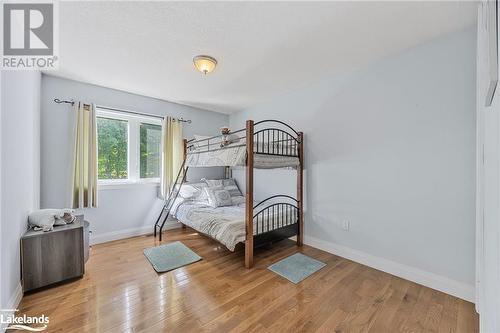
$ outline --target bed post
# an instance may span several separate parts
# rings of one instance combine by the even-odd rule
[[[183,139],[183,159],[185,162],[187,155],[187,139]],[[184,169],[185,171],[185,168]]]
[[[246,120],[246,149],[247,153],[246,170],[246,194],[245,213],[246,229],[245,252],[245,267],[250,269],[253,265],[253,166],[253,144],[254,124],[253,120]]]
[[[298,213],[298,228],[297,245],[302,247],[303,243],[304,229],[303,206],[303,165],[304,161],[303,138],[303,132],[298,132],[299,145],[298,147],[299,165],[297,168],[297,196],[299,212]]]
[[[185,163],[187,155],[187,139],[184,138],[183,141],[183,166],[184,164],[183,173],[184,175],[182,176],[186,177],[185,173],[186,173]],[[182,229],[186,229],[186,225],[182,223],[181,222],[182,228]]]
[[[224,177],[225,179],[229,179],[232,178],[231,169],[229,166],[225,166],[224,169]]]

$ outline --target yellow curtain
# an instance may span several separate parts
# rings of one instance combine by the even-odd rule
[[[182,123],[171,117],[166,117],[163,122],[162,130],[163,132],[163,156],[161,184],[161,195],[162,199],[166,199],[171,188],[174,184],[180,168],[182,166],[183,158],[183,148]]]
[[[75,136],[73,149],[72,186],[71,192],[72,196],[71,200],[73,208],[97,207],[97,160],[96,139],[97,135],[95,111],[95,105],[79,102],[75,102],[73,107],[75,119],[74,132]]]

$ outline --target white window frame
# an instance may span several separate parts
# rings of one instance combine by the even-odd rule
[[[127,121],[128,126],[127,161],[127,179],[98,179],[98,186],[107,186],[111,187],[119,185],[150,184],[159,186],[160,182],[160,178],[140,178],[140,124],[145,123],[155,125],[162,125],[161,118],[151,117],[144,115],[137,115],[129,113],[110,110],[96,106],[96,117],[102,117],[112,119]],[[160,164],[160,170],[162,170],[162,166]],[[163,147],[163,141],[160,146]]]

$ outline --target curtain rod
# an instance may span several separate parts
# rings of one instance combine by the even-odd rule
[[[151,117],[164,119],[165,117],[157,115],[132,111],[114,108],[102,106],[101,105],[97,105],[96,104],[97,108],[115,111],[119,112],[124,113],[139,115]],[[72,100],[61,100],[55,97],[54,102],[60,104],[64,103],[74,105],[75,102]],[[187,123],[191,123],[193,122],[189,119],[185,119],[181,118],[174,118],[178,121]]]

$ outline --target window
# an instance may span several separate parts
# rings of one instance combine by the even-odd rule
[[[98,179],[128,179],[128,122],[124,120],[113,119],[101,117],[97,117],[98,143]]]
[[[162,126],[144,123],[140,123],[140,178],[160,178],[161,154],[161,127]]]
[[[161,158],[162,134],[161,122],[159,118],[132,115],[124,112],[109,111],[103,108],[97,108],[97,122],[98,174],[99,184],[150,182],[158,183],[161,170]]]

